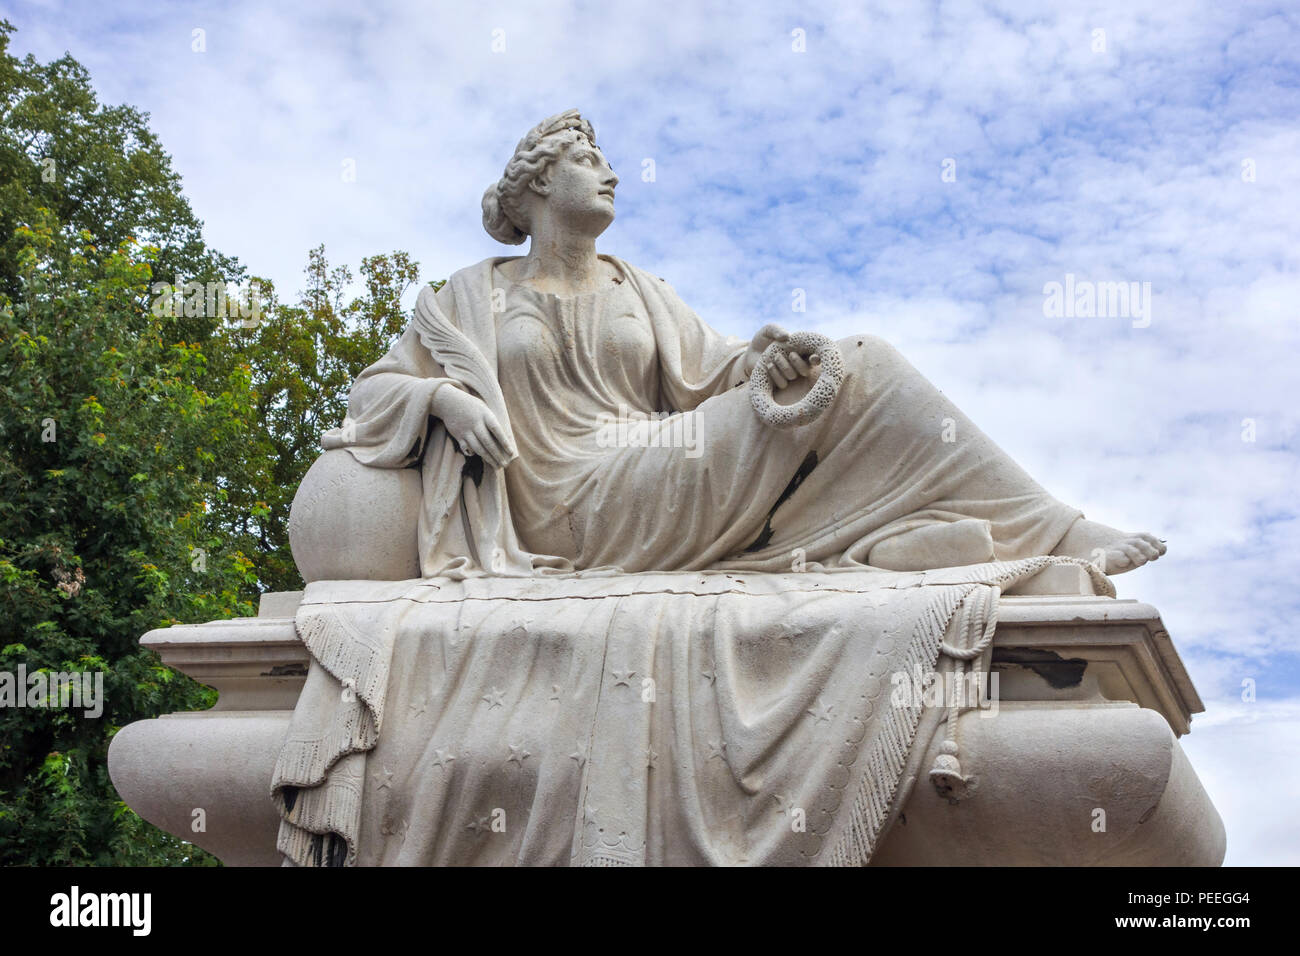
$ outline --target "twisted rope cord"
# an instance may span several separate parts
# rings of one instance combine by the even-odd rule
[[[984,653],[991,645],[996,629],[999,589],[981,587],[977,585],[963,599],[959,611],[962,615],[963,636],[968,647],[959,648],[945,641],[940,643],[940,653],[955,661],[951,673],[953,684],[948,694],[945,736],[929,776],[939,793],[953,803],[968,795],[970,779],[963,771],[959,759],[958,723],[963,708],[959,692],[964,693],[968,664]],[[972,631],[982,625],[984,630],[977,640],[971,641]]]

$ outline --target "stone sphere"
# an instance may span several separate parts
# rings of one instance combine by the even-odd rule
[[[301,482],[292,502],[289,523],[289,537],[293,558],[304,581],[331,580],[405,580],[420,577],[417,534],[422,494],[419,469],[381,469],[360,464],[346,449],[326,450],[313,464]]]

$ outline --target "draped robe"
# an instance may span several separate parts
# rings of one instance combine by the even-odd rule
[[[544,294],[505,279],[495,258],[457,273],[439,293],[422,290],[413,324],[389,353],[359,376],[350,398],[351,429],[326,433],[324,447],[347,447],[362,464],[392,468],[423,462],[424,506],[418,531],[422,573],[427,576],[486,569],[509,573],[606,567],[627,571],[723,568],[785,572],[797,560],[830,567],[863,566],[876,542],[927,524],[974,518],[990,522],[996,560],[1049,554],[1081,513],[1050,496],[886,342],[870,335],[840,341],[847,373],[836,402],[818,421],[786,432],[765,426],[750,409],[743,366],[747,343],[712,331],[664,281],[610,256],[620,279],[605,289],[572,297]],[[454,381],[483,398],[519,447],[520,457],[503,472],[468,464],[430,410],[432,392]]]
[[[547,295],[507,281],[494,258],[455,274],[441,291],[422,290],[413,322],[396,345],[354,383],[347,427],[324,438],[375,468],[420,467],[424,496],[418,531],[422,581],[312,582],[295,621],[313,662],[272,780],[286,861],[295,864],[861,864],[867,862],[913,782],[940,712],[890,690],[941,667],[986,667],[1000,590],[1054,563],[1085,563],[1047,556],[1080,514],[1048,495],[888,344],[870,335],[842,340],[846,377],[833,406],[816,422],[784,432],[762,425],[749,405],[743,370],[746,343],[713,332],[661,280],[613,258],[619,282],[576,298]],[[873,545],[906,530],[964,518],[989,521],[996,561],[904,575],[868,566]],[[465,457],[430,410],[436,390],[455,385],[481,397],[515,441],[521,455],[502,472]],[[1114,595],[1105,577],[1087,565],[1097,591]]]

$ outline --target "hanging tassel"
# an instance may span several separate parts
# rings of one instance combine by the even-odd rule
[[[945,738],[940,747],[940,753],[936,758],[935,763],[928,775],[940,796],[955,804],[969,794],[969,781],[962,772],[958,756],[958,746],[955,740]]]
[[[948,689],[948,710],[945,735],[929,776],[939,795],[953,804],[969,796],[972,792],[974,779],[963,772],[959,758],[960,749],[957,741],[958,721],[961,711],[960,698],[966,687],[965,673],[969,663],[979,657],[991,644],[995,630],[997,602],[1001,590],[977,587],[962,602],[960,627],[966,648],[959,648],[941,641],[940,653],[952,659],[953,667],[949,673],[955,684]],[[976,628],[983,628],[978,640],[972,640]]]

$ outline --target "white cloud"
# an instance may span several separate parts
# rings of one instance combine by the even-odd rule
[[[1161,531],[1172,550],[1159,564],[1118,580],[1121,592],[1157,604],[1207,699],[1224,699],[1245,673],[1296,676],[1297,485],[1295,356],[1300,348],[1300,34],[1294,15],[1267,5],[1114,0],[1066,11],[1029,3],[658,5],[629,2],[549,4],[309,4],[273,11],[251,0],[216,11],[204,5],[99,4],[18,8],[16,46],[48,59],[68,49],[89,68],[104,99],[149,109],[212,243],[293,294],[309,248],[323,241],[336,263],[399,247],[413,253],[431,280],[501,250],[479,227],[479,199],[524,131],[541,117],[576,104],[592,119],[620,176],[620,214],[604,247],[668,279],[699,313],[723,331],[747,335],[768,320],[884,335],[1057,496],[1110,524]],[[1123,318],[1051,319],[1043,315],[1043,284],[1064,277],[1151,282],[1155,307],[1150,329]],[[1235,858],[1243,863],[1277,858],[1268,838],[1295,847],[1285,808],[1234,796],[1245,785],[1215,769]],[[1236,737],[1199,719],[1187,747],[1218,765],[1272,759],[1298,724],[1292,711],[1267,723],[1268,733]],[[807,290],[808,315],[790,314],[791,288]],[[194,27],[206,30],[207,53],[190,52]],[[791,50],[793,29],[806,30],[807,53]],[[356,160],[357,182],[341,181],[343,160]],[[642,159],[655,159],[656,181],[641,181]],[[1243,418],[1256,422],[1257,441],[1242,442]],[[956,161],[956,182],[939,178],[946,158]],[[493,29],[504,29],[505,51],[492,53]],[[1106,51],[1093,52],[1093,30],[1105,30]]]
[[[1226,865],[1300,866],[1300,820],[1286,808],[1287,796],[1300,787],[1300,739],[1295,730],[1300,721],[1300,697],[1264,698],[1268,687],[1261,684],[1259,701],[1244,704],[1239,697],[1214,701],[1209,714],[1196,720],[1193,732],[1181,739],[1182,746],[1225,823],[1227,834]]]

